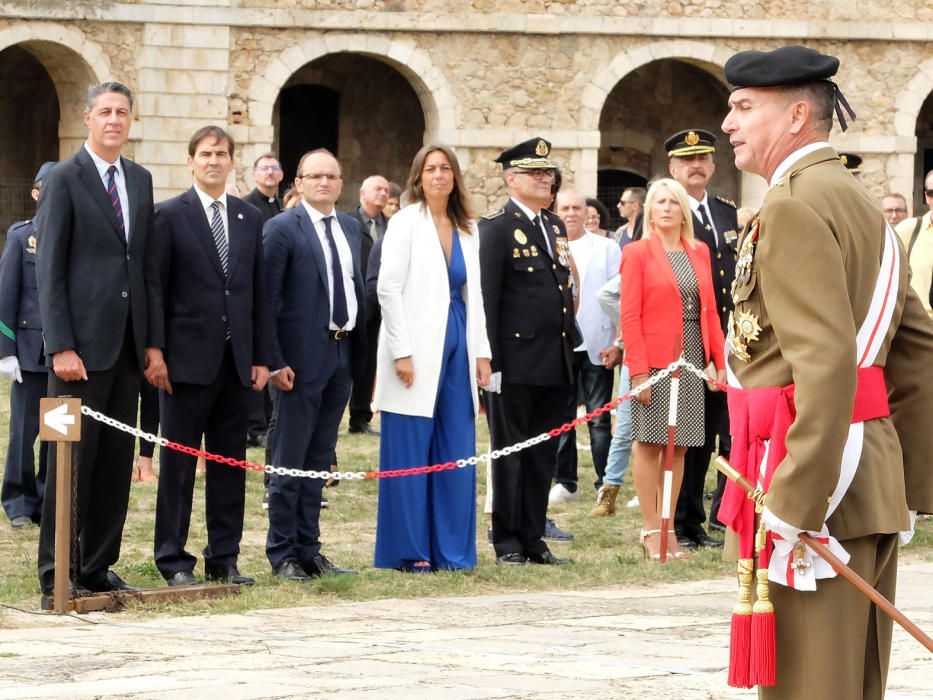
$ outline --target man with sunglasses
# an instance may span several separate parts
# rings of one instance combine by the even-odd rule
[[[626,221],[615,231],[615,236],[621,247],[635,239],[641,228],[639,216],[642,212],[647,190],[643,187],[628,187],[623,191],[617,206],[618,214]]]
[[[896,231],[908,252],[908,259],[912,275],[911,285],[920,298],[927,313],[933,319],[933,310],[930,303],[931,281],[933,277],[933,221],[931,221],[931,209],[933,209],[933,169],[925,174],[923,186],[923,194],[928,210],[925,214],[905,220],[896,226]]]
[[[489,342],[492,348],[493,390],[486,389],[492,448],[497,449],[528,439],[563,423],[573,380],[573,348],[581,342],[576,330],[570,253],[566,230],[559,217],[545,208],[551,202],[556,166],[550,159],[551,144],[536,137],[504,151],[495,161],[501,164],[509,199],[502,209],[479,220],[482,286]],[[544,541],[549,489],[556,470],[557,440],[550,440],[495,460],[492,467],[493,493],[492,536],[498,563],[505,565],[541,564],[556,565],[569,563],[553,555]]]

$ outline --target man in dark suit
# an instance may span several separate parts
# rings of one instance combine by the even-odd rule
[[[709,194],[706,188],[715,171],[715,134],[701,129],[690,129],[673,134],[664,144],[670,158],[669,169],[671,176],[685,187],[693,213],[693,225],[696,238],[703,241],[710,249],[712,278],[721,325],[725,332],[733,306],[730,289],[735,276],[737,225],[735,204],[727,199]],[[722,547],[722,542],[710,537],[705,529],[704,486],[711,456],[719,439],[719,455],[729,458],[731,442],[725,392],[713,392],[705,387],[705,442],[703,446],[689,448],[685,456],[684,475],[675,515],[675,529],[680,547]],[[717,491],[721,495],[723,483]]]
[[[39,426],[39,400],[46,395],[48,376],[42,352],[42,333],[36,279],[37,239],[33,220],[15,223],[8,231],[6,244],[0,263],[0,374],[12,380],[8,450],[0,499],[13,528],[18,529],[40,521],[47,466],[48,443],[41,442],[38,473],[36,472],[34,448]],[[44,177],[56,163],[47,161],[39,169],[31,190],[31,195],[37,202]]]
[[[367,304],[367,357],[363,376],[353,384],[349,405],[349,422],[348,431],[352,433],[378,435],[377,431],[370,425],[373,416],[371,405],[376,368],[376,358],[378,333],[381,322],[381,316],[379,304]],[[388,221],[382,212],[388,200],[389,192],[389,183],[382,175],[371,175],[364,180],[360,189],[360,205],[349,214],[359,221],[361,233],[361,265],[364,282],[367,278],[368,262],[375,243],[381,239],[385,233]]]
[[[550,143],[537,137],[504,151],[495,161],[502,164],[509,200],[503,208],[479,221],[482,285],[488,336],[492,349],[493,389],[486,392],[492,447],[496,450],[529,438],[563,423],[573,380],[573,348],[580,342],[575,329],[569,247],[563,221],[544,208],[550,201],[556,166],[549,158]],[[550,440],[496,460],[492,465],[493,489],[492,538],[499,564],[522,565],[529,561],[540,564],[564,564],[569,562],[553,555],[544,540],[549,488],[556,469],[557,440]]]
[[[336,463],[336,443],[339,424],[350,394],[351,380],[360,376],[366,357],[365,308],[360,259],[360,234],[358,221],[333,209],[341,191],[341,168],[335,157],[324,149],[305,153],[298,165],[295,187],[303,195],[300,205],[269,220],[264,227],[264,251],[273,324],[272,341],[273,359],[271,380],[276,388],[275,425],[271,441],[272,462],[275,466],[303,470],[327,470]],[[336,566],[321,553],[319,521],[323,480],[272,474],[269,490],[269,528],[265,552],[277,577],[304,582],[315,576],[356,573]]]
[[[157,273],[163,316],[151,319],[165,339],[164,349],[151,348],[146,378],[165,392],[161,400],[162,437],[187,446],[199,446],[203,435],[207,451],[244,460],[250,391],[262,392],[268,379],[270,327],[262,257],[262,219],[258,209],[224,193],[226,179],[234,167],[234,140],[218,126],[204,126],[189,141],[187,162],[195,183],[190,190],[156,206],[151,262]],[[197,558],[185,550],[189,530],[196,465],[195,457],[162,447],[154,537],[155,563],[171,586],[189,585],[198,582],[193,573]],[[206,489],[207,545],[204,550],[206,579],[249,585],[255,580],[240,574],[237,565],[244,515],[245,472],[239,468],[208,461]]]
[[[89,87],[84,117],[89,137],[78,153],[51,169],[43,188],[36,219],[36,236],[38,240],[37,277],[46,359],[53,372],[49,378],[49,396],[71,395],[80,398],[84,404],[126,424],[135,424],[139,389],[147,346],[160,346],[164,340],[153,334],[149,321],[156,308],[145,269],[153,211],[151,174],[120,155],[132,122],[132,93],[122,84],[110,82]],[[134,437],[87,419],[82,421],[82,436],[76,460],[78,548],[72,578],[80,586],[99,591],[130,588],[110,567],[118,560],[129,494],[134,446]],[[54,584],[55,454],[50,455],[50,467],[39,538],[38,570],[42,592],[50,596]]]
[[[284,207],[279,193],[279,186],[283,178],[283,170],[275,153],[268,152],[261,155],[255,160],[252,174],[256,187],[242,199],[259,209],[263,223],[283,211]],[[251,394],[249,400],[250,404],[249,413],[247,446],[267,447],[267,434],[271,427],[272,404],[271,393],[267,390]]]

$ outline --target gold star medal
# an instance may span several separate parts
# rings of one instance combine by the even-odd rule
[[[757,316],[747,311],[741,311],[736,314],[734,322],[740,336],[746,341],[754,341],[758,340],[762,329]]]
[[[734,316],[730,316],[728,327],[727,346],[731,354],[744,362],[749,362],[751,358],[748,352],[746,343],[740,338],[736,337],[736,325]]]
[[[525,245],[527,242],[527,238],[525,234],[519,229],[515,229],[513,234],[515,241],[521,245]]]

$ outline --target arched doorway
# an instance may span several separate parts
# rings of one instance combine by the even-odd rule
[[[417,94],[405,77],[393,67],[378,59],[354,53],[327,54],[307,64],[292,75],[282,88],[273,110],[274,141],[273,148],[280,156],[285,172],[285,185],[290,184],[295,175],[297,164],[302,154],[315,148],[327,148],[336,154],[343,168],[344,188],[338,207],[346,209],[357,204],[359,185],[366,176],[377,173],[404,185],[413,155],[424,143],[425,116]]]
[[[739,191],[739,172],[734,168],[733,151],[728,141],[719,129],[727,111],[728,90],[723,83],[703,67],[687,60],[675,59],[660,59],[640,66],[623,77],[610,92],[604,104],[600,117],[601,144],[598,157],[600,171],[624,171],[648,181],[668,173],[668,157],[663,145],[666,138],[678,131],[692,127],[705,129],[717,135],[716,170],[708,189],[716,194],[737,200]]]
[[[59,159],[58,125],[59,121],[59,105],[54,83],[42,63],[31,53],[19,44],[0,51],[0,93],[6,97],[0,101],[0,226],[4,231],[14,221],[31,218],[36,207],[29,194],[35,173],[43,162]]]
[[[76,32],[71,46],[42,39],[30,39],[7,45],[0,52],[0,93],[6,97],[0,104],[0,228],[4,232],[13,221],[32,217],[36,208],[29,195],[32,180],[42,162],[69,157],[87,138],[82,115],[87,86],[99,81],[95,72],[86,60],[72,46],[82,49],[94,48]]]
[[[933,92],[931,92],[925,100],[920,110],[916,124],[917,149],[915,165],[914,181],[917,185],[911,195],[913,211],[919,214],[925,211],[926,206],[922,191],[925,174],[933,169]]]

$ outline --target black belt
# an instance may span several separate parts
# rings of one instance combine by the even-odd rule
[[[352,331],[344,330],[340,330],[328,330],[328,338],[332,340],[338,341],[350,338]]]

